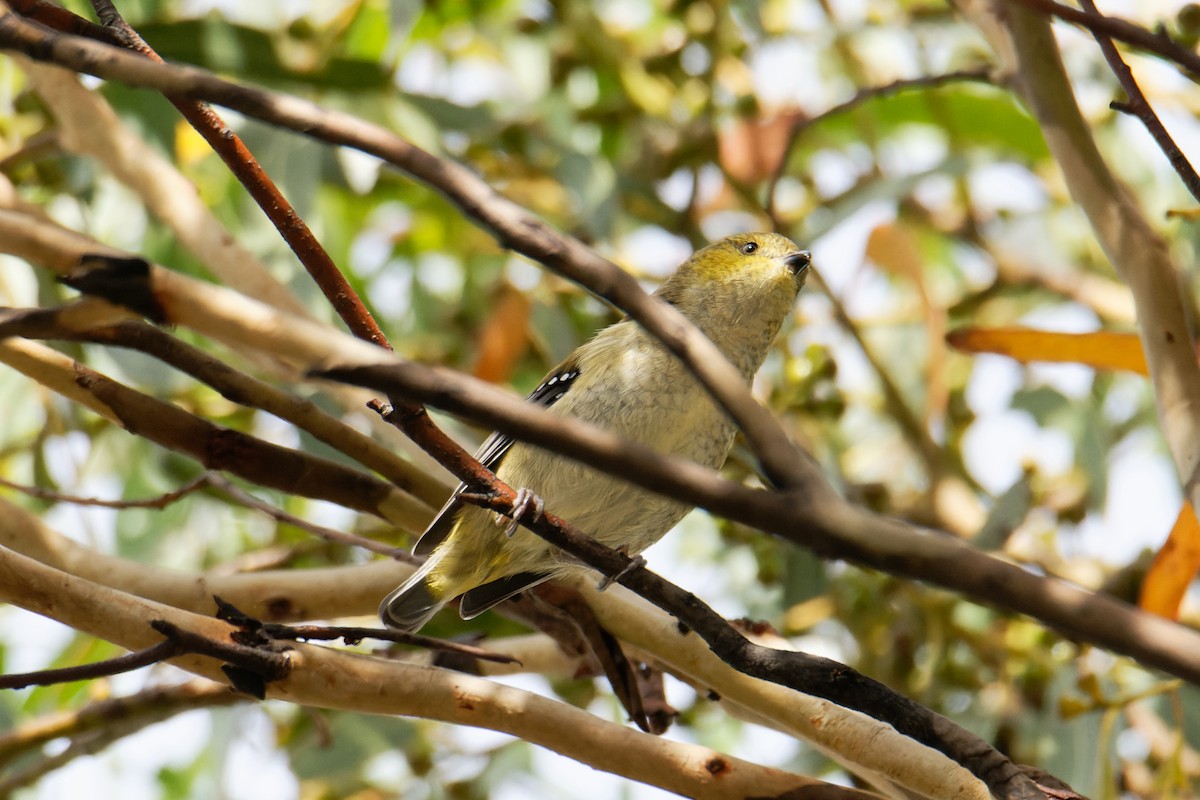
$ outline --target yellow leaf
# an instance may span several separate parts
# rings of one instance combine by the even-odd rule
[[[174,146],[178,162],[184,166],[191,166],[212,154],[212,149],[202,136],[189,124],[183,120],[176,124],[174,134]]]
[[[1023,363],[1034,362],[1056,362],[1079,363],[1098,369],[1126,370],[1146,376],[1147,368],[1140,342],[1136,334],[1101,331],[1081,334],[1059,333],[1012,327],[987,329],[969,328],[954,331],[947,335],[948,344],[961,351],[971,353],[994,353],[1008,356]]]
[[[1138,606],[1147,611],[1173,620],[1177,617],[1180,605],[1188,587],[1200,567],[1200,523],[1191,504],[1186,502],[1181,510],[1166,542],[1156,555],[1143,583]]]

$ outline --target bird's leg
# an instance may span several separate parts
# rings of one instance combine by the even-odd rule
[[[527,488],[521,487],[517,492],[513,504],[512,513],[504,534],[510,538],[514,535],[521,521],[528,512],[532,511],[531,522],[538,522],[542,517],[544,510],[544,501],[537,495]]]
[[[630,562],[618,572],[611,576],[604,576],[597,586],[597,591],[601,592],[605,591],[608,587],[617,582],[623,577],[633,571],[646,565],[646,560],[642,555],[638,554],[631,557]],[[627,547],[622,546],[615,549],[623,555],[628,556]]]

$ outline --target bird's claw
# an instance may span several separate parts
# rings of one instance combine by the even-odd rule
[[[544,501],[529,489],[522,487],[517,491],[509,521],[505,531],[506,537],[511,538],[515,533],[520,523],[527,513],[532,511],[531,522],[538,522],[542,517],[544,510]]]
[[[636,555],[631,558],[630,562],[617,573],[611,576],[604,576],[597,586],[597,591],[602,592],[631,572],[646,565],[646,561],[644,557],[640,555]]]

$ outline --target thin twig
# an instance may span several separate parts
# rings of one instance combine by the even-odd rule
[[[798,117],[791,126],[787,144],[768,183],[766,194],[766,215],[779,227],[775,207],[776,188],[785,173],[790,155],[801,135],[807,130],[829,118],[845,113],[874,98],[888,96],[911,90],[934,88],[957,82],[974,82],[991,83],[991,67],[960,70],[942,74],[897,80],[883,85],[861,88],[849,99],[811,117]]]
[[[209,477],[209,484],[216,490],[239,504],[261,512],[279,521],[303,530],[329,542],[364,549],[388,557],[411,563],[413,559],[407,550],[386,545],[368,538],[340,531],[310,522],[273,506],[244,491],[222,476],[214,474]]]
[[[54,502],[114,509],[128,509],[141,508],[161,510],[183,497],[208,485],[211,477],[210,473],[204,473],[180,487],[155,497],[139,500],[108,500],[75,496],[39,487],[24,485],[0,478],[0,486],[7,488],[38,499]]]
[[[415,634],[407,634],[392,629],[349,626],[323,626],[309,625],[293,626],[274,623],[264,623],[261,628],[264,635],[272,639],[283,640],[322,641],[341,639],[348,645],[353,645],[365,639],[370,639],[414,646],[430,650],[450,652],[485,661],[503,664],[521,663],[515,657],[460,642],[456,642]]]
[[[1163,152],[1193,197],[1200,201],[1200,177],[1173,139],[1151,106],[1134,77],[1131,70],[1120,54],[1110,35],[1093,28],[1092,32],[1107,62],[1126,93],[1127,102],[1123,104],[1114,103],[1110,106],[1116,110],[1132,114],[1140,120]],[[1099,15],[1093,0],[1080,0],[1084,10],[1092,14]]]
[[[1174,41],[1164,30],[1152,31],[1123,19],[1078,9],[1050,0],[1011,0],[1032,9],[1078,25],[1090,31],[1110,37],[1155,54],[1182,67],[1190,73],[1189,77],[1194,81],[1200,78],[1200,54]]]
[[[136,670],[178,656],[182,651],[180,645],[172,639],[166,639],[150,647],[108,660],[83,665],[24,673],[0,675],[0,689],[18,689],[30,686],[45,686],[77,681],[97,679]]]

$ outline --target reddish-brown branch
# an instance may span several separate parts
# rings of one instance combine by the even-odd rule
[[[115,35],[104,27],[79,16],[60,6],[45,0],[13,0],[9,4],[19,13],[48,27],[75,35],[84,36],[111,44],[119,44]]]
[[[347,326],[354,335],[388,349],[391,345],[359,297],[310,229],[262,168],[240,138],[208,104],[167,94],[166,98],[217,153],[271,221]],[[122,17],[109,0],[92,0],[92,4],[104,26],[124,46],[157,63],[166,63],[153,49]]]

